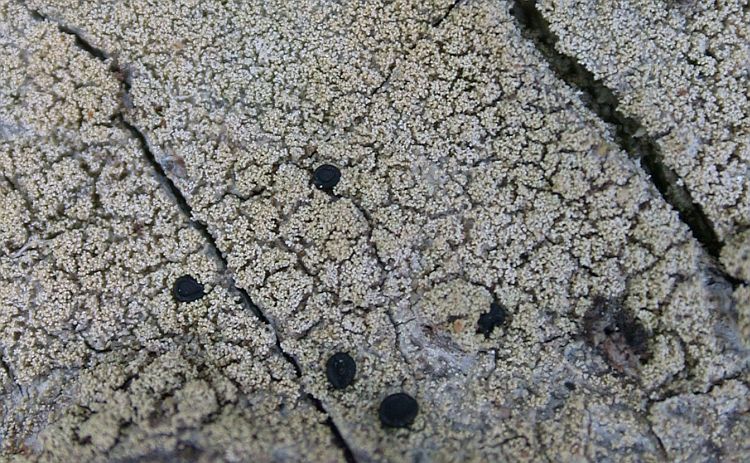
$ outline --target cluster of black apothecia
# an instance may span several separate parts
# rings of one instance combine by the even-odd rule
[[[382,401],[379,408],[379,417],[383,426],[388,427],[400,428],[407,427],[412,424],[418,414],[419,408],[417,401],[407,393],[396,393],[387,396]],[[338,352],[329,357],[326,363],[326,376],[331,386],[335,389],[344,389],[353,384],[356,374],[356,362],[348,353]],[[174,283],[173,294],[176,300],[180,302],[193,302],[203,297],[205,293],[203,285],[190,275],[180,276]],[[504,323],[507,317],[507,312],[500,304],[493,302],[490,307],[490,311],[480,316],[477,325],[477,332],[488,338],[494,329]],[[313,183],[317,188],[331,193],[341,177],[341,172],[336,166],[325,164],[317,168],[313,174]]]
[[[418,405],[416,399],[405,393],[396,393],[388,396],[383,399],[379,408],[379,415],[382,425],[388,427],[407,427],[412,424],[418,413]],[[331,386],[335,389],[343,389],[351,385],[354,381],[356,373],[356,364],[354,360],[348,353],[342,352],[338,352],[329,357],[326,363],[326,376]]]

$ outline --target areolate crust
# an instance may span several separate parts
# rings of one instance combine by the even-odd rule
[[[721,263],[714,263],[639,165],[618,146],[610,127],[589,110],[520,31],[507,1],[160,1],[89,2],[0,0],[0,313],[1,455],[13,461],[359,461],[364,462],[745,460],[748,456],[748,296],[747,184],[731,187],[732,203],[714,210],[708,194],[723,188],[698,172],[684,177],[725,241]],[[746,143],[739,128],[723,139],[707,137],[701,146],[723,150]],[[609,31],[593,10],[569,13],[594,15],[591,48]],[[342,352],[353,360],[331,374],[327,361]],[[601,52],[581,47],[573,54],[585,65]],[[732,164],[706,154],[697,157],[705,168]],[[664,159],[688,163],[687,152],[674,149]],[[747,128],[747,116],[738,109],[736,126]],[[702,111],[694,101],[674,109]],[[633,35],[647,47],[656,39]]]

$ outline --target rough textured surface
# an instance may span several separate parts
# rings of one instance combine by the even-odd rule
[[[578,94],[557,78],[531,42],[523,38],[506,1],[459,2],[185,2],[1,2],[3,23],[2,146],[2,253],[3,305],[0,326],[4,368],[3,451],[9,458],[58,460],[355,461],[575,461],[744,460],[750,457],[748,405],[748,253],[741,200],[717,215],[726,224],[723,268],[741,282],[727,281],[639,166],[618,147],[610,128],[584,107]],[[405,429],[383,429],[377,417],[381,399],[398,391],[413,395],[420,405],[414,424]],[[341,391],[329,387],[324,368],[328,357],[338,351],[350,353],[358,365],[354,383]],[[207,285],[207,297],[186,306],[170,299],[171,281],[187,272]],[[313,187],[312,171],[325,162],[338,166],[343,176],[331,193]],[[491,332],[477,329],[494,303],[507,313]],[[237,291],[247,290],[260,316]]]
[[[0,442],[5,458],[24,455],[45,461],[130,461],[141,458],[215,461],[214,454],[238,461],[301,459],[308,454],[331,460],[339,456],[322,416],[303,395],[293,369],[276,348],[273,332],[240,304],[209,245],[169,198],[142,154],[139,140],[113,118],[119,106],[118,83],[106,66],[75,46],[73,36],[60,33],[54,24],[34,20],[26,10],[5,1],[0,4],[1,16],[15,21],[2,23],[0,109],[3,134],[0,146],[0,187],[2,252],[0,256],[0,327],[2,403]],[[171,294],[173,280],[188,272],[206,284],[208,294],[197,302],[177,305]]]
[[[619,110],[641,121],[648,134],[656,140],[666,164],[675,170],[713,224],[721,241],[731,241],[750,227],[750,59],[750,6],[746,0],[719,2],[712,0],[673,1],[651,0],[621,0],[612,4],[586,0],[539,0],[539,9],[548,20],[552,31],[558,36],[560,49],[578,60],[619,97]],[[733,259],[730,253],[722,259]]]

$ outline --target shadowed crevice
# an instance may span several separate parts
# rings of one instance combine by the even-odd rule
[[[561,53],[556,47],[559,38],[550,30],[549,23],[536,7],[536,0],[515,0],[511,12],[515,17],[524,37],[532,41],[558,77],[574,88],[582,91],[582,102],[601,119],[614,128],[614,137],[617,144],[632,157],[639,160],[651,181],[666,202],[677,211],[682,222],[688,226],[694,237],[706,252],[718,261],[723,244],[719,239],[711,221],[707,218],[700,205],[695,202],[677,173],[666,164],[655,139],[649,136],[640,121],[632,117],[628,117],[618,110],[619,101],[612,91],[608,88],[587,69],[572,57]],[[731,277],[725,275],[728,281],[733,282]]]
[[[188,218],[192,226],[199,231],[209,245],[212,252],[220,262],[221,271],[227,278],[230,291],[238,295],[243,306],[252,312],[264,324],[270,326],[273,331],[277,349],[289,364],[293,367],[298,378],[302,378],[302,369],[295,357],[288,353],[283,348],[275,326],[253,301],[247,291],[236,285],[229,269],[227,259],[218,246],[215,239],[208,229],[207,225],[192,218],[192,209],[186,199],[174,183],[166,174],[163,167],[156,159],[147,142],[145,135],[129,122],[128,123],[121,114],[117,116],[121,123],[133,136],[139,140],[144,156],[154,170],[160,182],[166,189],[180,209]],[[328,417],[324,423],[330,430],[333,436],[333,442],[342,452],[346,461],[350,463],[356,462],[352,451],[334,422],[320,400],[307,392],[305,398],[321,413]]]
[[[221,264],[221,272],[227,276],[230,290],[237,294],[243,306],[254,313],[259,320],[272,328],[277,349],[285,359],[294,369],[297,378],[302,378],[302,369],[296,358],[287,352],[283,348],[275,326],[253,301],[247,291],[237,286],[230,275],[227,260],[216,243],[215,239],[208,229],[207,225],[192,218],[192,209],[186,199],[174,183],[166,174],[163,167],[156,159],[147,142],[146,136],[134,126],[125,120],[123,116],[119,115],[119,120],[126,129],[130,131],[133,136],[139,140],[144,156],[155,171],[158,178],[183,213],[187,216],[191,223],[202,235]],[[315,408],[319,412],[326,416],[325,424],[330,430],[333,437],[332,441],[341,451],[347,463],[355,463],[354,454],[335,423],[319,399],[307,392],[305,397]]]
[[[282,348],[277,328],[253,301],[247,291],[237,286],[229,270],[227,258],[218,246],[214,237],[209,230],[207,224],[193,218],[192,209],[186,198],[165,171],[151,149],[145,134],[125,118],[124,113],[121,111],[113,116],[113,121],[131,134],[139,143],[144,158],[151,167],[158,181],[188,221],[191,226],[201,234],[208,246],[209,252],[215,256],[219,264],[219,270],[226,278],[226,283],[229,291],[237,296],[241,304],[250,311],[264,324],[270,327],[273,333],[277,350],[293,368],[297,377],[302,378],[302,369],[296,358]],[[37,11],[28,9],[33,18],[39,21],[48,21],[56,25],[60,32],[74,37],[74,45],[101,62],[108,64],[109,70],[120,83],[121,100],[123,107],[129,107],[131,100],[130,92],[132,76],[128,67],[118,63],[116,57],[88,41],[82,32],[48,17]],[[332,443],[340,449],[346,462],[352,463],[357,461],[351,449],[333,420],[319,399],[303,391],[303,398],[311,403],[319,413],[326,415],[325,425],[330,429],[332,436]]]
[[[308,393],[307,396],[308,400],[313,404],[318,411],[329,416],[324,423],[332,431],[334,444],[342,450],[346,463],[356,463],[357,461],[353,452],[343,437],[343,436],[330,415],[325,409],[322,403],[319,399]]]
[[[110,56],[101,49],[94,47],[91,43],[84,39],[79,32],[71,28],[62,25],[58,25],[58,29],[63,33],[74,36],[75,41],[75,45],[79,48],[85,51],[102,62],[105,62]],[[47,19],[42,16],[39,16],[45,19]]]
[[[447,8],[443,14],[432,22],[432,26],[435,28],[439,28],[441,25],[461,2],[463,0],[454,0],[454,2]]]

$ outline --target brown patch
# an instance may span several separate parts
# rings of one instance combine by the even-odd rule
[[[179,178],[184,178],[186,175],[186,166],[184,158],[177,155],[166,157],[163,162],[163,166],[164,170]]]
[[[621,300],[607,299],[597,296],[594,300],[592,307],[585,314],[583,320],[583,336],[587,343],[601,353],[612,368],[618,372],[635,376],[639,365],[649,360],[648,343],[649,334],[640,322],[622,306]]]
[[[317,146],[314,144],[310,143],[304,146],[305,157],[306,156],[311,156],[317,153]]]
[[[464,330],[465,326],[465,322],[463,317],[455,315],[450,315],[447,319],[445,324],[445,328],[450,330],[456,333],[460,333]]]

